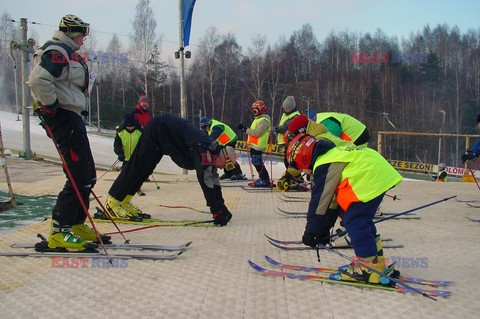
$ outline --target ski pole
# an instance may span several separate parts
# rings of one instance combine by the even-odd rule
[[[387,279],[392,281],[398,285],[402,286],[408,290],[419,294],[432,300],[437,301],[435,298],[409,285],[394,278],[388,276],[382,272],[379,271],[371,267],[370,267],[363,263],[335,250],[321,244],[317,244],[317,247],[319,247],[327,250],[353,263],[361,266]]]
[[[120,229],[118,225],[110,215],[102,203],[94,192],[95,191],[91,190],[91,193],[95,198],[103,211],[108,217],[112,223],[121,235],[125,241],[125,244],[129,244],[131,240],[127,240],[123,233]]]
[[[426,172],[429,176],[432,181],[435,181],[436,179],[435,177],[431,175],[429,171],[425,168],[424,170],[424,172]],[[418,155],[415,154],[416,157],[424,167],[426,167],[426,166],[418,156]]]
[[[157,191],[159,188],[160,190],[160,188],[157,182],[154,177],[153,173],[152,172],[151,176],[156,186]]]
[[[105,175],[110,171],[112,170],[115,165],[119,162],[118,158],[110,167],[110,168],[97,179],[97,182]]]
[[[384,195],[390,198],[392,198],[393,201],[398,200],[402,200],[396,196],[398,195],[392,195],[394,196],[387,194]]]
[[[150,225],[142,227],[126,230],[123,231],[123,233],[138,231],[144,230],[152,228],[162,227],[183,226],[189,226],[193,225],[202,224],[212,223],[215,221],[213,220],[209,221],[205,221],[188,223],[180,224],[160,224]],[[114,235],[119,233],[117,232],[112,232],[108,233],[105,233],[105,235]]]
[[[80,192],[72,175],[60,150],[52,131],[48,124],[42,119],[43,125],[48,135],[52,140],[62,162],[63,167],[66,173],[67,177],[71,184],[81,205],[81,206],[89,220],[96,234],[96,236],[103,250],[109,259],[110,264],[112,260],[102,240],[99,232],[83,200],[81,196]]]
[[[472,160],[478,169],[480,170],[480,166],[476,160],[474,159]]]
[[[246,133],[244,133],[244,137],[246,150],[248,160],[251,176],[252,181],[254,181],[254,175],[253,171],[252,166],[250,155],[250,151],[248,145],[248,138]]]
[[[465,164],[468,170],[472,176],[476,184],[478,189],[480,190],[480,187],[476,179],[474,172],[470,167],[468,163],[468,161],[466,161]]]
[[[274,183],[273,174],[273,158],[272,160],[273,154],[273,136],[270,135],[268,149],[269,147],[270,163],[270,187],[272,191],[273,189],[273,181]]]
[[[390,216],[380,219],[374,222],[374,224],[375,224],[403,215],[434,205],[457,197],[457,195],[456,195],[449,197],[430,203],[421,206]],[[331,240],[335,240],[338,238],[345,236],[348,233],[345,231],[332,235],[330,238]]]

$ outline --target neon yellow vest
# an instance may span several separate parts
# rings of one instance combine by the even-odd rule
[[[280,121],[279,126],[285,125],[284,124],[284,123],[293,118],[301,114],[299,112],[298,110],[287,115],[286,113],[283,113]],[[285,137],[286,133],[278,133],[277,136],[277,144],[279,145],[286,144],[287,142]]]
[[[324,164],[336,162],[347,163],[341,174],[341,179],[336,189],[336,200],[345,212],[353,202],[367,202],[373,199],[397,185],[403,180],[402,176],[378,153],[374,150],[367,147],[349,146],[347,147],[336,147],[331,149],[325,154],[318,156],[313,167],[313,172],[319,166]]]
[[[316,113],[316,122],[319,123],[330,117],[335,118],[341,125],[342,132],[339,137],[342,139],[353,142],[362,134],[366,127],[365,125],[353,117],[347,114],[342,113],[328,112]]]
[[[125,157],[125,161],[128,161],[132,154],[137,144],[142,133],[142,132],[136,129],[131,133],[130,133],[125,129],[120,132],[118,132],[118,134],[122,141],[123,149]]]
[[[268,118],[266,117],[258,117],[253,120],[253,121],[250,127],[251,130],[255,130],[255,129],[260,121],[265,120],[267,121],[269,125],[269,129],[268,129],[260,136],[248,136],[247,143],[256,146],[260,148],[265,148],[265,150],[268,146],[268,140],[270,133],[270,122]]]
[[[237,138],[237,136],[235,132],[227,125],[219,121],[215,120],[211,120],[210,130],[208,131],[208,135],[210,135],[212,131],[214,126],[219,126],[223,128],[223,131],[217,139],[217,140],[221,146],[227,145],[235,139]]]

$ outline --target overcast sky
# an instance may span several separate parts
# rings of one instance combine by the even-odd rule
[[[399,0],[395,1],[319,0],[197,0],[194,11],[189,51],[195,52],[195,46],[210,27],[216,27],[220,33],[233,32],[244,50],[250,46],[252,36],[256,34],[266,35],[270,44],[274,44],[283,35],[288,38],[293,32],[301,29],[302,25],[309,23],[320,42],[332,31],[349,31],[363,33],[374,32],[378,27],[389,36],[408,37],[409,33],[420,31],[427,23],[432,27],[446,22],[450,27],[457,25],[463,33],[470,28],[478,29],[480,25],[480,0],[459,0],[455,1],[439,0]],[[106,48],[113,33],[117,33],[123,44],[125,51],[129,42],[127,36],[131,31],[137,0],[82,0],[78,1],[24,0],[0,0],[0,11],[9,13],[16,21],[22,17],[42,25],[29,24],[29,28],[35,30],[42,43],[50,38],[53,30],[57,29],[60,18],[66,14],[75,14],[90,24],[96,33],[99,49]],[[157,34],[163,34],[164,39],[162,53],[171,56],[178,48],[178,0],[150,0],[157,23]]]

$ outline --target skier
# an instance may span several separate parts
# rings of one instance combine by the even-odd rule
[[[209,136],[217,141],[222,148],[223,153],[226,163],[224,170],[224,174],[220,177],[220,181],[228,178],[233,181],[242,180],[246,180],[247,178],[243,173],[240,166],[237,161],[238,156],[235,151],[235,146],[238,138],[235,132],[227,125],[219,121],[202,117],[200,120],[200,128],[206,132]]]
[[[243,124],[238,124],[238,129],[247,134],[248,135],[247,142],[249,148],[252,161],[259,175],[259,178],[249,185],[253,187],[270,187],[271,184],[269,175],[263,161],[263,152],[268,148],[269,139],[271,128],[271,123],[269,115],[264,113],[268,110],[264,102],[265,101],[258,100],[252,104],[251,109],[255,117],[249,129]]]
[[[289,143],[286,154],[289,164],[296,168],[309,174],[313,173],[314,181],[307,216],[307,223],[302,240],[304,244],[313,247],[318,244],[327,245],[330,241],[330,230],[334,225],[337,218],[338,210],[329,208],[334,196],[343,213],[343,223],[350,237],[356,255],[365,264],[381,272],[386,270],[380,238],[377,234],[373,219],[386,191],[400,183],[402,178],[392,166],[377,152],[367,147],[349,146],[336,147],[333,143],[323,140],[316,140],[312,137],[304,134],[299,134]],[[377,284],[381,282],[379,275],[363,267],[355,267],[351,265],[338,275],[342,280],[359,281]]]
[[[140,124],[133,114],[128,113],[124,115],[124,119],[120,125],[116,127],[116,135],[114,141],[114,153],[118,155],[118,160],[122,162],[122,170],[126,165],[129,160],[139,140],[142,133],[142,128]],[[141,196],[145,195],[140,189],[136,192]]]
[[[438,166],[438,172],[436,181],[439,182],[447,182],[448,176],[448,174],[446,170],[446,166],[445,163],[440,163]]]
[[[135,107],[135,108],[132,113],[139,122],[142,127],[145,127],[148,122],[152,119],[152,114],[149,108],[148,103],[149,100],[147,95],[145,93],[141,93],[143,94],[140,94],[139,100]]]
[[[315,121],[324,125],[327,127],[328,131],[344,140],[349,141],[357,145],[367,146],[367,143],[369,139],[369,133],[365,125],[355,118],[347,114],[342,113],[330,112],[323,112],[321,113],[317,113],[315,117]]]
[[[473,147],[468,150],[467,150],[465,154],[462,154],[462,159],[463,163],[464,163],[469,160],[472,160],[476,158],[480,155],[480,139]],[[480,113],[477,117],[477,128],[479,128],[480,130]]]
[[[337,146],[346,146],[353,145],[352,143],[341,139],[328,131],[325,125],[310,120],[303,114],[296,117],[290,122],[286,135],[288,140],[291,140],[300,133],[304,133],[308,135],[312,136],[316,139],[323,139],[333,143]],[[301,172],[300,170],[296,170],[289,166],[277,183],[277,189],[285,191],[298,189],[297,185],[304,182],[303,178],[300,176]]]
[[[197,178],[214,219],[215,225],[225,226],[233,216],[224,203],[216,166],[222,167],[225,161],[216,161],[214,156],[218,156],[220,149],[218,142],[209,137],[202,131],[192,125],[186,120],[170,114],[165,114],[153,118],[144,129],[134,153],[109,190],[109,195],[106,202],[106,209],[113,217],[122,218],[126,217],[140,221],[151,216],[144,214],[130,202],[131,198],[141,186],[146,178],[151,174],[164,155],[169,155],[177,165],[187,170],[196,170]]]
[[[89,204],[89,195],[96,182],[96,174],[94,160],[92,155],[86,130],[81,114],[86,111],[86,98],[89,76],[89,71],[85,60],[76,52],[83,44],[84,40],[89,34],[89,24],[74,15],[64,15],[59,24],[59,30],[54,32],[52,38],[39,48],[34,54],[35,64],[30,74],[29,81],[34,102],[35,114],[40,115],[42,126],[50,128],[64,160],[82,197],[77,197],[74,186],[68,179],[58,197],[52,212],[52,227],[48,240],[48,248],[83,250],[89,241],[96,241],[97,237],[95,232],[85,224],[86,214],[81,205],[81,199],[88,210]],[[107,242],[111,237],[103,236],[102,241]]]
[[[296,106],[295,100],[293,96],[287,96],[283,102],[282,106],[283,112],[279,125],[274,128],[274,131],[277,136],[277,145],[282,146],[288,144],[288,140],[286,136],[287,130],[288,130],[288,126],[292,120],[296,117],[301,115]]]

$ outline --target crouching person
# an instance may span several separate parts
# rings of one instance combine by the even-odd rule
[[[114,182],[110,189],[105,208],[112,217],[123,218],[129,218],[140,222],[143,218],[149,218],[149,214],[144,214],[130,202],[131,198],[141,186],[148,176],[150,176],[164,155],[168,155],[181,168],[196,171],[197,178],[204,195],[207,206],[209,206],[216,225],[225,226],[233,216],[225,205],[220,184],[218,173],[214,162],[205,161],[206,157],[218,156],[220,149],[217,142],[192,125],[186,120],[170,114],[166,114],[155,117],[149,121],[129,161]]]
[[[337,147],[332,143],[325,140],[316,140],[312,137],[304,134],[299,134],[290,143],[287,149],[286,155],[288,163],[297,169],[302,170],[308,174],[313,174],[313,184],[311,198],[309,204],[306,227],[302,240],[305,245],[315,247],[319,244],[325,245],[330,242],[330,230],[334,225],[340,211],[343,216],[343,223],[350,237],[356,256],[361,259],[362,263],[381,272],[385,272],[389,275],[393,274],[395,270],[386,268],[380,239],[373,221],[376,211],[387,191],[401,182],[402,178],[392,166],[376,151],[367,147],[351,146],[345,146]],[[373,284],[382,284],[389,285],[390,281],[364,267],[353,264],[343,268],[341,272],[331,276],[331,279],[353,281],[360,281]],[[340,209],[330,208],[334,200],[339,205]]]

